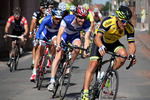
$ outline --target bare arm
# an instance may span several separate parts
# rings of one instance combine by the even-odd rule
[[[136,51],[136,48],[135,43],[129,43],[129,53],[130,55],[134,55]]]
[[[7,21],[5,28],[5,33],[8,33],[8,29],[9,29],[11,23],[8,23]]]
[[[23,35],[26,36],[28,33],[28,25],[24,25],[24,27],[25,31]]]
[[[65,27],[61,26],[60,26],[57,36],[57,46],[60,47],[61,39],[62,34],[64,33]]]
[[[36,25],[36,20],[38,19],[32,18],[31,24],[30,27],[30,32],[34,32],[33,31]]]
[[[104,35],[100,33],[96,33],[98,34],[96,35],[94,41],[96,45],[100,48],[102,46],[103,46],[101,39],[103,36]]]
[[[90,33],[88,32],[86,32],[85,37],[84,48],[86,49],[89,45]]]
[[[95,28],[94,21],[91,21],[91,33],[94,32]]]
[[[129,54],[131,55],[135,55],[136,49],[135,43],[129,43]],[[136,60],[137,61],[135,56],[135,60],[134,58],[132,65],[136,64]]]

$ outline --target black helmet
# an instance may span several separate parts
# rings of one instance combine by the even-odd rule
[[[116,11],[117,16],[122,19],[129,20],[130,20],[132,16],[132,12],[131,11],[128,7],[121,5]]]
[[[48,4],[49,5],[53,5],[53,0],[47,0]]]
[[[55,16],[57,18],[62,18],[63,12],[63,11],[57,8],[53,8],[55,9],[52,9],[52,16]]]
[[[20,16],[21,11],[20,7],[15,7],[13,10],[14,15],[19,15]]]
[[[47,8],[48,7],[48,3],[47,0],[43,0],[40,2],[40,6],[44,7],[42,8]]]

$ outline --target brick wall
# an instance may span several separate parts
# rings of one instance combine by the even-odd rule
[[[18,6],[20,7],[22,11],[21,13],[27,20],[30,27],[30,25],[31,21],[33,12],[38,9],[39,9],[40,1],[41,0],[0,0],[0,56],[2,56],[2,54],[7,53],[8,53],[10,49],[11,43],[10,39],[5,39],[3,38],[5,26],[8,18],[13,14],[12,11],[14,7]],[[32,41],[29,39],[28,39],[26,44],[25,46],[25,50],[32,50]],[[11,27],[9,30],[10,33],[11,29]]]

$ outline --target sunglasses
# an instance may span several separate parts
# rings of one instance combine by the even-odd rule
[[[86,17],[82,16],[76,16],[80,19],[86,19]]]
[[[14,14],[15,17],[20,17],[20,15],[18,14]]]
[[[54,15],[53,18],[57,20],[61,20],[63,18],[56,18]]]
[[[128,23],[128,20],[124,20],[119,18],[119,19],[123,24]]]
[[[128,23],[128,21],[126,20],[121,20],[122,23],[125,24],[123,23]]]

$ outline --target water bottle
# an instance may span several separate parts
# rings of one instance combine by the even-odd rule
[[[100,76],[99,81],[101,82],[104,76],[105,72],[103,71]]]

